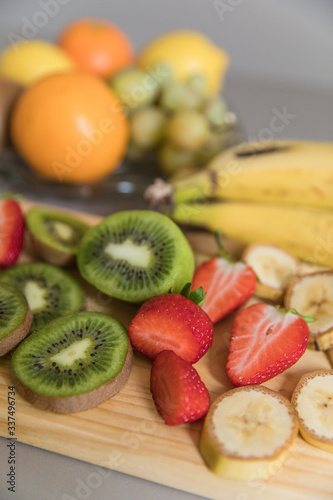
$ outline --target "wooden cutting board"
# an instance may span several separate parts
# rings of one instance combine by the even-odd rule
[[[275,477],[265,482],[248,482],[222,479],[208,470],[198,450],[202,422],[173,427],[166,426],[156,412],[149,390],[149,382],[151,361],[136,353],[134,363],[129,380],[121,392],[97,408],[80,413],[67,415],[52,414],[35,408],[16,393],[16,438],[21,442],[162,484],[212,499],[235,500],[279,500],[306,499],[317,500],[333,498],[333,454],[314,448],[298,437],[291,451],[288,461]],[[226,376],[225,371],[230,320],[216,324],[213,344],[204,357],[195,365],[210,392],[212,400],[232,387]],[[289,398],[301,375],[312,370],[332,368],[328,358],[323,352],[309,351],[292,367],[264,385],[278,391]],[[137,308],[109,297],[84,283],[87,309],[101,311],[115,316],[127,327]],[[8,438],[7,417],[7,405],[8,388],[11,384],[9,376],[10,355],[0,359],[0,435]],[[210,236],[198,232],[187,235],[199,260],[201,254],[215,251],[214,242]],[[84,214],[76,214],[91,225],[98,223],[100,218]],[[30,261],[33,257],[26,248],[20,261]],[[23,202],[24,210],[31,204]]]

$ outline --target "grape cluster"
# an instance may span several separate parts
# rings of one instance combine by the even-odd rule
[[[205,78],[198,74],[192,76],[185,82],[175,81],[168,66],[160,64],[148,71],[143,70],[137,67],[128,68],[116,74],[109,83],[120,99],[124,107],[129,120],[130,128],[130,143],[127,156],[132,160],[144,158],[149,153],[153,152],[156,157],[159,168],[164,176],[169,177],[186,173],[205,164],[220,151],[229,144],[231,131],[235,128],[235,115],[229,110],[223,98],[219,95],[212,96],[207,94]]]

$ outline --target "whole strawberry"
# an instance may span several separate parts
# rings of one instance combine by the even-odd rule
[[[309,338],[309,329],[307,321],[313,321],[313,318],[299,316],[295,310],[285,310],[263,303],[256,303],[240,311],[233,320],[226,369],[227,376],[236,387],[251,384],[259,384],[274,377],[296,363],[306,350]]]
[[[157,411],[159,412],[167,425],[177,425],[198,420],[205,416],[209,408],[210,402],[209,392],[204,384],[195,368],[189,363],[177,355],[172,351],[166,350],[158,354],[152,365],[150,381],[150,387]]]
[[[213,323],[219,321],[238,308],[254,294],[257,282],[257,278],[251,267],[242,262],[234,262],[222,244],[220,231],[216,236],[217,241],[220,251],[219,255],[202,263],[195,271],[192,282],[192,287],[195,288],[202,286],[206,295],[203,309],[206,311]]]
[[[24,217],[19,204],[14,198],[9,195],[4,195],[0,201],[0,268],[4,268],[12,266],[17,260],[22,249],[24,236]]]
[[[200,305],[204,299],[202,288],[190,293],[190,283],[183,289],[182,294],[164,294],[151,298],[142,305],[133,319],[129,327],[129,339],[133,346],[141,353],[154,360],[162,350],[171,350],[188,362],[195,363],[203,356],[212,343],[213,337],[213,325],[207,314],[203,310]]]

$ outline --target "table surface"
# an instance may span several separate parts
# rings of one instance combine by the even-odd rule
[[[102,500],[154,499],[165,500],[192,500],[202,498],[123,474],[22,444],[17,442],[17,468],[18,472],[16,498],[22,500],[72,500],[79,499]],[[239,116],[243,129],[245,139],[266,139],[270,134],[270,122],[276,112],[287,113],[288,119],[282,131],[273,137],[332,140],[333,120],[333,102],[331,90],[327,87],[318,85],[296,84],[287,83],[276,76],[271,79],[262,77],[256,78],[232,71],[227,79],[224,94]],[[46,192],[30,193],[28,188],[22,193],[32,199],[74,209],[104,215],[118,210],[135,207],[145,208],[141,197],[114,199],[103,197],[99,199],[55,197]],[[5,438],[0,438],[0,500],[13,499],[14,495],[8,491],[5,478],[8,450]],[[253,499],[265,500],[265,493],[256,488],[253,492]],[[1,182],[0,191],[4,192],[12,187],[10,183]],[[295,498],[291,491],[289,499]]]

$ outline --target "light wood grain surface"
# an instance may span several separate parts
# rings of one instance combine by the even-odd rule
[[[66,415],[53,414],[36,409],[17,394],[16,399],[16,436],[19,441],[64,455],[82,460],[212,499],[235,500],[271,499],[275,500],[309,499],[314,500],[333,500],[333,455],[311,446],[298,437],[285,466],[268,482],[245,482],[222,479],[209,471],[199,453],[198,446],[202,422],[173,427],[166,426],[156,411],[149,390],[149,381],[151,361],[136,353],[133,368],[126,386],[113,398],[96,408],[81,413]],[[226,376],[224,368],[227,354],[230,319],[216,325],[213,345],[202,359],[195,365],[210,392],[212,400],[232,387]],[[303,357],[292,367],[265,384],[290,398],[293,390],[302,374],[314,370],[331,368],[329,358],[322,352],[307,350]],[[89,285],[84,284],[87,309],[106,312],[116,317],[127,327],[137,308],[108,297]],[[11,384],[9,373],[10,354],[0,359],[0,435],[7,438],[7,400],[8,388]],[[190,242],[199,257],[214,250],[213,239],[207,234],[188,234]],[[100,221],[98,217],[80,214],[82,219],[93,225]],[[25,261],[34,258],[27,248],[20,260]],[[24,202],[24,209],[30,204]]]

